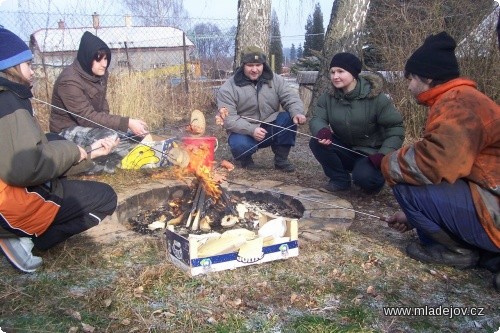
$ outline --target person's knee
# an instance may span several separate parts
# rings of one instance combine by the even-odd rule
[[[309,147],[313,153],[318,152],[325,152],[327,149],[328,151],[328,146],[327,146],[320,144],[316,138],[311,138],[309,142]]]
[[[118,201],[117,194],[113,188],[110,185],[106,184],[102,184],[105,185],[105,195],[107,199],[105,204],[102,210],[102,213],[106,215],[111,215],[116,210]]]
[[[256,152],[257,148],[257,144],[253,138],[247,135],[236,134],[232,133],[228,140],[228,144],[231,151],[233,157],[238,158],[243,156],[241,155],[249,156]]]
[[[378,191],[382,188],[385,183],[385,180],[383,176],[380,171],[375,169],[367,164],[360,164],[358,163],[352,172],[352,176],[353,182],[356,186],[358,186],[364,190],[371,192]]]
[[[288,127],[292,125],[294,125],[296,128],[296,124],[293,123],[293,120],[288,112],[279,112],[277,117],[275,121],[274,120],[275,125],[283,126],[284,127]]]
[[[396,198],[396,199],[400,199],[406,197],[407,193],[408,195],[407,187],[410,185],[406,184],[395,184],[392,188],[393,193]]]

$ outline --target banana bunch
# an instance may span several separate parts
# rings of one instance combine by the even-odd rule
[[[121,164],[121,169],[139,169],[146,166],[152,167],[153,166],[160,162],[160,158],[156,156],[156,152],[150,147],[145,145],[140,144],[133,149],[122,159]]]

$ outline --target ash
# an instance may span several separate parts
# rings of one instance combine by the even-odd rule
[[[296,205],[284,195],[278,195],[265,192],[227,192],[231,205],[226,204],[222,199],[216,200],[209,198],[203,203],[203,218],[208,218],[213,222],[210,224],[211,230],[207,232],[199,230],[193,231],[185,227],[187,216],[191,210],[195,196],[196,188],[192,188],[186,196],[179,198],[171,198],[166,205],[160,205],[156,209],[140,210],[137,215],[128,219],[129,224],[134,231],[144,235],[148,235],[156,237],[162,237],[166,229],[162,228],[151,230],[148,226],[154,222],[159,221],[167,223],[175,219],[180,219],[180,223],[175,226],[175,231],[181,235],[196,234],[201,234],[211,232],[223,232],[229,229],[221,226],[221,220],[225,217],[233,214],[236,208],[247,210],[243,213],[239,212],[239,218],[234,228],[245,228],[251,230],[257,230],[258,212],[273,216],[280,216],[288,218],[298,218],[302,217],[303,208],[300,203]]]

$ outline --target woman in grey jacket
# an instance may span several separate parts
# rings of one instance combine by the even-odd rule
[[[380,164],[384,155],[400,148],[404,139],[404,132],[402,116],[395,108],[389,97],[382,93],[383,79],[375,74],[360,75],[362,66],[361,61],[354,55],[350,53],[338,53],[332,59],[330,65],[330,77],[333,87],[331,91],[326,92],[320,97],[314,110],[309,124],[311,133],[317,138],[311,139],[309,145],[312,152],[321,165],[326,176],[331,180],[322,188],[329,192],[344,191],[350,189],[351,181],[368,193],[378,193],[384,185],[385,181],[380,170]]]
[[[49,141],[42,131],[35,117],[30,100],[33,73],[31,66],[32,53],[20,38],[8,30],[0,28],[0,153],[1,157],[0,162],[0,248],[15,267],[24,272],[34,272],[42,263],[42,259],[31,254],[33,246],[43,250],[50,248],[70,237],[96,225],[105,217],[113,213],[117,203],[117,196],[113,189],[107,184],[92,181],[70,180],[64,177],[85,169],[90,157],[86,150],[92,151],[92,158],[108,154],[114,143],[110,140],[102,139],[85,149],[68,140],[60,139]]]

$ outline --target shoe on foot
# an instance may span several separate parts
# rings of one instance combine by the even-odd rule
[[[252,157],[250,156],[247,157],[241,158],[240,157],[239,162],[241,167],[245,169],[252,170],[258,169],[254,162]]]
[[[500,273],[500,253],[495,253],[484,250],[480,251],[480,258],[478,264],[479,267],[484,268],[488,270],[493,273]]]
[[[318,189],[321,191],[327,193],[335,193],[348,191],[350,189],[350,185],[343,187],[341,187],[337,185],[331,181],[330,181]]]
[[[274,167],[275,167],[276,170],[279,170],[283,172],[293,172],[295,171],[295,167],[287,160],[287,161],[279,163],[275,163]]]
[[[461,247],[460,252],[452,251],[440,244],[423,245],[418,242],[411,242],[406,248],[406,252],[408,256],[416,260],[426,263],[438,264],[450,266],[460,269],[470,268],[476,266],[479,260],[479,256],[478,252],[470,249],[462,248]]]
[[[30,273],[35,272],[37,268],[41,266],[43,262],[42,258],[33,255],[32,253],[33,243],[30,238],[26,237],[14,237],[10,238],[0,238],[0,247],[2,251],[6,257],[13,266],[21,271],[26,273]]]

